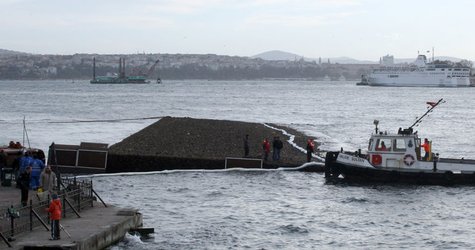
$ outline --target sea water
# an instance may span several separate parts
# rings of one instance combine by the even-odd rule
[[[155,227],[155,234],[148,238],[140,238],[129,235],[112,249],[242,249],[401,248],[475,248],[475,227],[470,219],[474,213],[474,188],[463,186],[448,187],[438,186],[364,185],[327,184],[321,174],[277,171],[172,171],[142,175],[121,175],[93,177],[95,188],[108,203],[118,206],[138,208],[144,215],[145,227]],[[321,142],[321,150],[350,150],[365,149],[370,135],[374,130],[373,120],[379,120],[380,131],[397,132],[398,127],[407,128],[427,110],[426,101],[436,101],[443,97],[446,102],[439,106],[415,128],[419,135],[433,140],[433,149],[443,157],[458,158],[475,158],[474,100],[475,88],[403,88],[356,86],[354,82],[272,81],[166,81],[162,84],[130,85],[92,85],[85,81],[0,81],[0,144],[7,144],[10,140],[19,141],[46,150],[52,142],[63,144],[78,144],[83,141],[115,143],[156,121],[152,119],[128,120],[124,119],[168,116],[234,120],[282,124],[301,131]]]

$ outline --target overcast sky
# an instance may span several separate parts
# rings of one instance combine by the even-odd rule
[[[418,52],[430,50],[434,47],[436,56],[452,56],[466,59],[475,60],[475,1],[469,0],[257,0],[0,0],[0,48],[34,53],[51,54],[96,53],[188,53],[250,56],[270,50],[281,50],[309,57],[331,57],[346,56],[362,60],[377,60],[385,54],[392,54],[397,58],[415,58]]]

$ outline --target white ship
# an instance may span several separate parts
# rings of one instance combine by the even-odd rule
[[[470,68],[466,67],[452,67],[446,64],[441,64],[427,63],[427,59],[425,55],[419,55],[413,64],[400,66],[393,65],[393,56],[387,56],[383,58],[383,66],[375,70],[367,76],[363,76],[370,86],[386,86],[409,87],[470,87]]]

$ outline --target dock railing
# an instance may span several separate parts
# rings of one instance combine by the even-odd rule
[[[49,231],[50,224],[49,217],[47,210],[51,198],[49,193],[42,195],[38,194],[29,201],[27,206],[23,206],[19,204],[8,207],[0,207],[0,243],[2,240],[8,245],[7,239],[12,240],[14,236],[20,233],[35,230],[44,230]],[[62,217],[65,218],[71,216],[75,216],[80,217],[80,211],[92,207],[96,198],[100,198],[94,190],[92,180],[76,180],[76,178],[66,178],[62,177],[60,183],[60,187],[57,193],[62,203]],[[101,198],[102,203],[105,205]],[[38,226],[42,226],[37,229]]]

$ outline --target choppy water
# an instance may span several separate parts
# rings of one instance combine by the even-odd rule
[[[228,171],[224,172],[180,172],[139,176],[125,176],[110,178],[94,178],[96,186],[106,198],[119,205],[139,206],[144,215],[145,224],[156,228],[155,238],[139,242],[128,239],[113,249],[271,249],[328,249],[333,248],[356,249],[385,249],[389,248],[434,249],[456,248],[473,249],[475,245],[473,235],[475,228],[471,218],[475,216],[474,187],[406,186],[363,186],[325,185],[323,175],[311,173],[272,171],[258,172]]]
[[[146,175],[95,177],[94,182],[96,188],[108,202],[120,206],[138,207],[144,214],[145,226],[156,228],[155,237],[141,241],[132,235],[113,248],[124,249],[230,249],[241,248],[260,249],[381,248],[455,248],[466,249],[475,248],[474,226],[470,219],[474,213],[474,187],[408,186],[354,186],[325,184],[321,174],[273,171],[259,172],[228,171],[224,172],[170,172]],[[322,149],[350,149],[365,148],[369,135],[373,130],[372,120],[378,119],[382,130],[395,131],[400,127],[407,127],[426,110],[425,102],[443,98],[447,101],[416,129],[422,137],[426,136],[433,140],[434,150],[440,152],[442,157],[457,157],[474,158],[474,88],[455,89],[427,88],[376,88],[355,86],[353,82],[243,81],[222,82],[218,81],[182,81],[166,82],[161,85],[91,85],[86,82],[4,81],[0,83],[0,132],[0,142],[22,140],[22,120],[24,115],[31,145],[46,149],[51,142],[76,144],[82,141],[117,142],[155,121],[150,120],[98,123],[49,123],[61,121],[129,118],[155,116],[182,116],[285,124],[316,137],[324,143]]]

